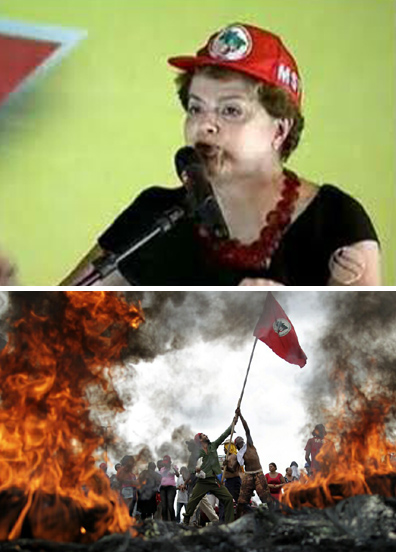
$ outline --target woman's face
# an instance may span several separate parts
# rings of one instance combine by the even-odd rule
[[[129,471],[131,471],[133,469],[134,465],[134,461],[131,457],[130,460],[129,458],[125,464],[125,468]]]
[[[269,468],[270,472],[275,472],[276,470],[275,465],[273,464],[269,464]]]
[[[293,476],[292,475],[292,470],[289,466],[286,470],[286,475],[289,477]]]
[[[247,176],[261,171],[276,154],[273,145],[278,129],[278,121],[270,116],[259,102],[255,86],[241,75],[233,75],[225,79],[217,79],[197,73],[193,78],[190,86],[187,113],[185,124],[185,139],[187,144],[196,148],[204,159],[209,175],[213,177],[224,177]]]

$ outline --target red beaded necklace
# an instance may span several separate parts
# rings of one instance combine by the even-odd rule
[[[267,214],[264,226],[261,231],[258,239],[247,245],[241,243],[236,239],[220,239],[209,234],[203,225],[198,226],[197,235],[209,259],[216,264],[235,269],[250,269],[257,270],[268,268],[271,258],[279,246],[283,233],[290,223],[291,219],[299,193],[300,182],[297,175],[290,170],[284,169],[284,179],[281,194],[281,198],[277,203],[274,209]]]

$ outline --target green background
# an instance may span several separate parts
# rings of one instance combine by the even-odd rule
[[[2,0],[0,17],[46,25],[57,25],[85,30],[89,33],[69,55],[25,91],[14,95],[13,100],[0,107],[0,244],[18,264],[20,285],[57,285],[94,244],[97,236],[143,188],[153,185],[178,186],[173,164],[174,152],[183,144],[182,131],[183,115],[174,92],[174,70],[166,64],[168,56],[194,52],[212,32],[226,24],[238,21],[256,24],[281,35],[297,59],[303,78],[306,127],[300,147],[288,164],[304,177],[319,183],[333,183],[360,200],[374,221],[382,243],[385,285],[396,284],[395,106],[395,4],[393,0],[92,0]]]

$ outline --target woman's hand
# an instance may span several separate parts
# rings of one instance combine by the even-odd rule
[[[237,285],[242,286],[283,286],[284,284],[268,279],[256,278],[245,278]]]
[[[327,285],[336,286],[371,286],[369,285],[377,286],[381,284],[380,252],[377,242],[371,240],[368,240],[341,247],[334,252],[329,261],[330,278]]]

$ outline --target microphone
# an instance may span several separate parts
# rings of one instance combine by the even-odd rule
[[[198,153],[193,147],[186,146],[179,149],[175,156],[175,163],[177,174],[187,190],[187,205],[193,216],[215,236],[218,238],[229,238],[229,232],[220,208],[214,194],[212,186],[206,175],[204,164],[202,159]]]
[[[229,232],[221,211],[214,195],[211,183],[207,177],[203,161],[196,150],[191,147],[183,147],[178,150],[175,156],[175,162],[177,173],[186,190],[186,200],[183,205],[176,205],[159,215],[151,226],[129,243],[126,249],[120,253],[108,253],[93,262],[94,268],[90,273],[79,280],[73,285],[82,286],[90,286],[114,272],[119,266],[121,262],[143,246],[158,236],[168,232],[186,217],[193,217],[201,224],[206,227],[211,234],[218,238],[229,238]]]

